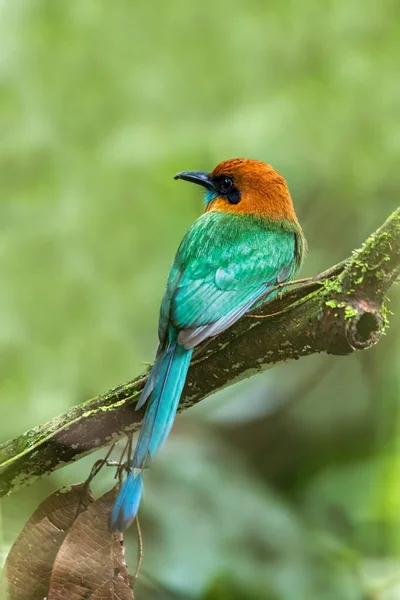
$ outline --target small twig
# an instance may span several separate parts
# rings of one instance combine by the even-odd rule
[[[286,282],[279,283],[268,289],[265,293],[259,300],[259,302],[270,297],[274,292],[281,290],[288,287],[292,287],[298,285],[299,287],[313,283],[318,281],[317,278],[301,278],[303,279],[293,280]]]
[[[286,288],[296,286],[300,289],[314,283],[321,283],[341,273],[348,263],[348,259],[312,277],[299,279],[277,284],[267,291],[264,298],[267,298],[276,291],[281,291]],[[255,315],[250,313],[246,313],[245,316],[249,318],[253,318],[262,319],[277,316],[282,314],[296,305],[296,302],[289,304],[284,310],[264,315]],[[307,299],[306,295],[305,299]]]
[[[116,464],[117,468],[114,478],[117,479],[118,477],[120,485],[123,475],[123,469],[129,474],[131,470],[129,457],[132,456],[132,448],[133,440],[132,442],[133,435],[132,433],[127,435],[127,439],[128,438],[121,455],[119,460]],[[125,453],[127,455],[127,459],[128,460],[124,461]]]
[[[108,462],[108,459],[111,453],[115,446],[115,443],[110,446],[110,447],[104,458],[96,460],[92,468],[89,475],[84,484],[83,490],[79,501],[77,507],[74,518],[74,522],[80,513],[84,498],[85,498],[88,492],[90,484],[94,478]]]
[[[280,315],[287,312],[291,310],[295,307],[308,301],[308,296],[304,296],[303,298],[298,299],[293,302],[289,304],[283,309],[280,311],[272,313],[265,315],[257,315],[250,313],[246,313],[245,316],[249,318],[253,318],[262,319]],[[303,286],[299,286],[300,289]]]
[[[135,520],[138,537],[138,557],[136,570],[133,576],[134,580],[136,581],[138,577],[141,567],[143,559],[143,538],[140,524],[138,515],[135,519]]]
[[[344,269],[344,263],[340,263],[339,265],[323,272],[314,277],[297,279],[277,284],[268,290],[264,297],[266,299],[272,294],[277,291],[281,291],[289,287],[298,286],[299,289],[314,283],[322,283],[327,279],[332,278],[337,269],[340,265]],[[281,311],[279,311],[265,315],[257,315],[250,313],[246,313],[245,316],[249,318],[253,318],[262,319],[277,316],[292,308],[297,302],[290,304]],[[261,302],[263,298],[261,298],[260,302]]]
[[[244,315],[249,318],[252,318],[263,319],[275,316],[277,316],[286,312],[286,309],[284,310],[272,313],[265,315],[248,314]],[[287,308],[290,308],[290,304],[289,307]]]
[[[265,297],[267,297],[277,290],[281,290],[288,287],[299,286],[299,288],[314,283],[320,283],[337,275],[342,272],[346,265],[348,264],[348,260],[344,260],[336,265],[312,277],[298,279],[280,283],[275,285],[266,292]]]

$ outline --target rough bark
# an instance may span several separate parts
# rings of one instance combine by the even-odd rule
[[[377,343],[387,326],[387,312],[384,302],[387,291],[400,275],[400,207],[388,219],[349,259],[316,277],[294,287],[289,287],[281,297],[266,303],[253,314],[244,317],[227,331],[203,344],[196,350],[180,404],[180,411],[188,408],[214,392],[281,362],[319,352],[342,355],[369,348]],[[86,402],[0,446],[0,497],[30,483],[38,478],[116,440],[125,434],[139,428],[144,410],[135,411],[135,405],[148,375],[144,374],[131,381]]]

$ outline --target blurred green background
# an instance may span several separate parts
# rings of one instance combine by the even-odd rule
[[[78,403],[137,375],[154,356],[159,306],[172,257],[184,232],[202,210],[200,190],[172,181],[176,171],[187,169],[209,170],[223,159],[240,156],[269,161],[288,181],[310,248],[302,275],[312,275],[347,257],[398,206],[400,187],[400,132],[399,121],[400,3],[389,0],[291,0],[216,0],[212,2],[100,0],[1,0],[0,5],[0,440],[8,439]],[[399,289],[393,289],[389,306],[395,313],[386,336],[374,349],[346,358],[315,356],[275,368],[208,399],[178,419],[170,440],[148,476],[142,514],[145,547],[144,572],[137,591],[140,599],[180,598],[206,600],[394,600],[400,598],[400,512],[398,410],[400,402]],[[0,549],[2,559],[37,503],[58,486],[85,479],[95,458],[91,456],[4,500]],[[135,531],[127,535],[129,564],[135,566]],[[111,484],[111,473],[100,476],[94,488],[98,493]]]

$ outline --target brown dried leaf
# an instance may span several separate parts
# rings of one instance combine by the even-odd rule
[[[48,497],[31,516],[10,550],[6,561],[2,578],[2,585],[8,591],[8,600],[43,600],[47,595],[53,563],[62,544],[73,522],[78,504],[84,493],[84,484],[80,484],[64,490],[59,490]],[[89,490],[80,509],[84,510],[93,499]]]
[[[129,577],[125,562],[125,552],[122,534],[112,534],[108,532],[108,520],[112,505],[116,496],[116,489],[107,493],[89,506],[87,510],[78,517],[64,541],[59,551],[52,572],[48,600],[115,600],[134,600],[133,592],[129,584]]]

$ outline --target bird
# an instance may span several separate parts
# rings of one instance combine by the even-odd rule
[[[246,313],[267,299],[269,290],[292,279],[301,266],[306,249],[305,237],[296,215],[288,185],[283,177],[268,164],[257,160],[239,158],[222,161],[211,172],[197,171],[182,171],[173,178],[197,184],[205,188],[205,210],[188,230],[178,249],[170,271],[160,310],[158,333],[159,343],[154,364],[136,407],[145,407],[145,412],[135,450],[128,464],[128,474],[120,489],[110,515],[109,530],[123,532],[136,517],[143,492],[143,470],[148,468],[170,433],[177,411],[194,348],[206,339],[217,335],[228,328]]]

